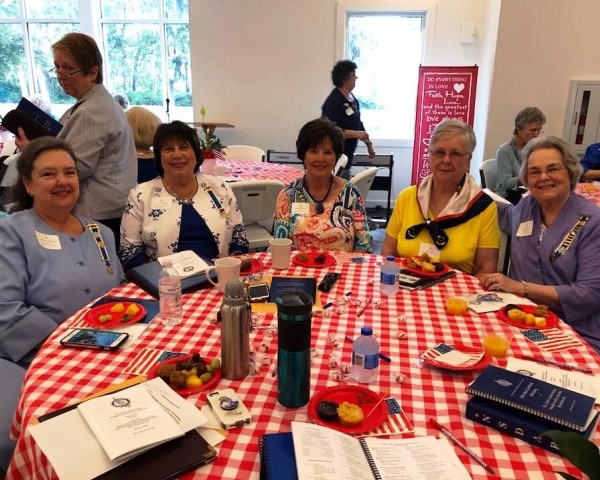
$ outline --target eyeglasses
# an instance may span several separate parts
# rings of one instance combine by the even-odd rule
[[[431,158],[435,159],[436,160],[442,160],[446,158],[446,156],[449,156],[452,161],[460,160],[462,158],[468,155],[468,153],[454,152],[447,152],[443,150],[436,150],[432,152],[431,153]]]
[[[528,178],[532,179],[536,179],[540,177],[544,173],[549,176],[554,176],[558,174],[558,173],[567,168],[563,165],[551,165],[543,169],[537,168],[529,168],[526,172]]]
[[[61,74],[63,74],[71,76],[71,77],[85,70],[85,68],[83,68],[76,70],[72,67],[62,67],[56,66],[49,70],[50,75],[51,74],[55,74],[57,76]]]

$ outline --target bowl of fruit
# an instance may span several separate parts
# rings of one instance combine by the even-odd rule
[[[200,392],[208,388],[212,388],[221,378],[221,363],[219,358],[202,358],[198,352],[189,355],[172,358],[154,365],[147,374],[149,379],[158,377],[162,378],[167,384],[181,395],[188,395]]]

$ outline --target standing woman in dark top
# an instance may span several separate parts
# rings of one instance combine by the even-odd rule
[[[343,130],[345,143],[344,153],[349,159],[343,176],[349,179],[349,171],[353,162],[353,157],[358,141],[363,141],[367,146],[369,157],[374,158],[375,150],[361,119],[359,103],[352,93],[357,79],[356,72],[357,66],[353,61],[343,60],[335,64],[331,73],[332,82],[335,86],[322,106],[322,116],[326,117]]]

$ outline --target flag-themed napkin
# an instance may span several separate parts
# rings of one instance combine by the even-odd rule
[[[586,347],[580,340],[555,327],[556,328],[542,329],[539,330],[533,329],[526,330],[521,332],[527,339],[531,341],[544,350],[551,352],[557,352]]]
[[[172,352],[147,348],[143,348],[136,356],[128,366],[123,371],[124,374],[140,375],[147,375],[153,365],[167,360],[176,357],[184,356],[189,354],[177,352]]]
[[[414,427],[395,398],[388,398],[384,400],[387,403],[389,411],[389,415],[384,423],[378,427],[370,431],[358,434],[354,434],[355,437],[377,436],[397,435],[414,432]]]
[[[436,346],[429,349],[421,355],[421,359],[428,360],[439,364],[443,364],[449,367],[467,367],[477,364],[484,356],[484,351],[470,353],[464,352],[459,350],[453,346],[443,343],[441,343]]]

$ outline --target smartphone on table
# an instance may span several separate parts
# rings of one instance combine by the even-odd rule
[[[115,350],[125,342],[129,336],[128,333],[112,331],[113,330],[88,329],[76,328],[71,331],[64,337],[60,340],[60,344],[64,346],[69,346],[85,348],[89,348],[103,350]]]

